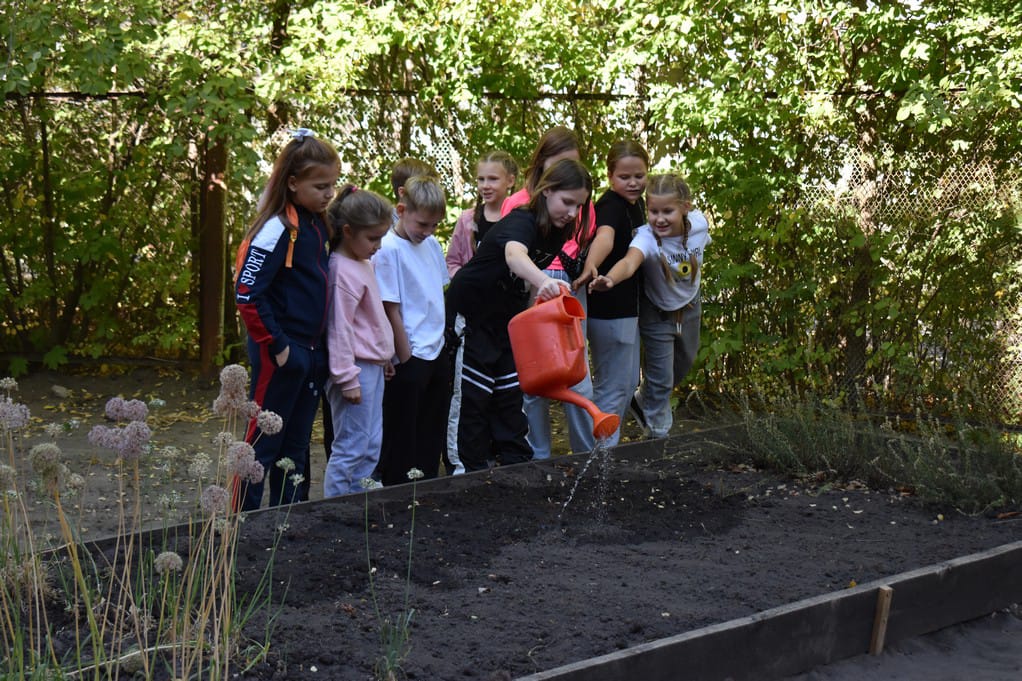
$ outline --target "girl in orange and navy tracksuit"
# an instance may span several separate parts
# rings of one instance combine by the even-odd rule
[[[305,129],[299,129],[277,158],[256,217],[238,254],[235,289],[237,306],[248,333],[248,352],[252,370],[251,398],[264,410],[273,411],[282,417],[284,426],[278,434],[260,433],[254,418],[250,423],[246,438],[254,446],[257,460],[262,464],[270,484],[269,505],[291,503],[299,499],[299,491],[291,472],[276,465],[282,458],[291,458],[298,473],[305,472],[313,423],[327,375],[324,339],[329,302],[328,276],[329,236],[325,210],[333,197],[339,173],[339,158],[334,148]],[[259,509],[263,499],[263,482],[241,484],[235,506],[243,511]]]

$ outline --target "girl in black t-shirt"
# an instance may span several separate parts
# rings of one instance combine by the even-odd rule
[[[568,289],[567,283],[547,276],[543,270],[572,236],[584,244],[587,235],[578,232],[576,218],[580,210],[588,210],[593,183],[587,170],[578,161],[560,160],[544,172],[527,206],[514,210],[493,226],[479,245],[475,256],[457,272],[447,292],[448,335],[461,338],[454,379],[461,388],[460,412],[450,427],[457,429],[458,454],[467,471],[485,469],[492,458],[503,465],[530,460],[533,454],[526,441],[528,425],[522,410],[522,398],[507,330],[509,320],[528,305],[530,287],[540,300],[549,300]]]
[[[633,277],[606,291],[594,291],[589,295],[587,332],[592,363],[593,401],[602,412],[619,415],[622,423],[639,380],[640,343],[638,330],[640,277]],[[596,203],[597,231],[588,255],[583,275],[575,284],[583,285],[598,274],[605,274],[626,254],[636,229],[646,223],[645,207],[643,200],[650,158],[644,147],[634,140],[618,140],[611,146],[607,158],[609,188]],[[617,445],[620,435],[620,427],[608,440],[609,446]]]

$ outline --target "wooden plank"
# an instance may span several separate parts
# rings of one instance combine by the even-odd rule
[[[939,564],[900,575],[894,580],[885,580],[899,595],[892,605],[887,634],[887,643],[893,643],[974,619],[1022,601],[1022,542],[1015,542],[980,553],[953,559]]]
[[[867,652],[874,634],[878,610],[878,591],[885,588],[898,592],[898,600],[890,599],[884,642],[892,643],[979,617],[1022,600],[1022,581],[1017,574],[1022,561],[1022,542],[1016,542],[843,591],[803,600],[753,615],[523,677],[519,681],[617,681],[621,679],[642,679],[646,681],[717,681],[721,679],[766,681],[801,673],[818,666]]]
[[[877,595],[877,601],[876,612],[874,617],[873,630],[869,652],[873,655],[878,655],[882,652],[884,647],[893,591],[891,587],[885,585],[879,587]]]
[[[614,681],[622,679],[642,679],[646,681],[693,681],[729,679],[736,681],[759,681],[791,675],[805,670],[805,660],[820,660],[820,664],[864,653],[868,647],[871,620],[875,605],[874,590],[858,588],[808,599],[735,620],[637,646],[607,655],[527,676],[521,681]]]

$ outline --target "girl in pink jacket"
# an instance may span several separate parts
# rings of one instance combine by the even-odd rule
[[[393,207],[386,199],[375,193],[346,185],[327,209],[334,235],[330,241],[329,276],[331,296],[328,316],[326,342],[329,372],[326,392],[331,412],[334,436],[324,478],[324,498],[363,491],[362,482],[373,474],[379,460],[382,440],[382,412],[384,381],[395,373],[391,362],[395,349],[392,327],[386,315],[370,257],[380,248],[382,238],[391,226]]]

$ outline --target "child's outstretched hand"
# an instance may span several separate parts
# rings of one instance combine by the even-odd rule
[[[567,283],[550,277],[547,277],[540,287],[538,288],[536,296],[538,300],[543,301],[550,300],[564,293],[570,293],[570,289]]]
[[[589,283],[588,290],[589,292],[598,291],[607,291],[614,287],[614,281],[605,275],[598,275]]]
[[[342,396],[344,400],[352,404],[361,404],[361,392],[360,387],[344,390],[342,392]]]
[[[582,274],[572,282],[571,287],[572,291],[577,291],[580,287],[585,286],[591,281],[598,276],[598,269],[594,266],[589,266],[584,268]]]

